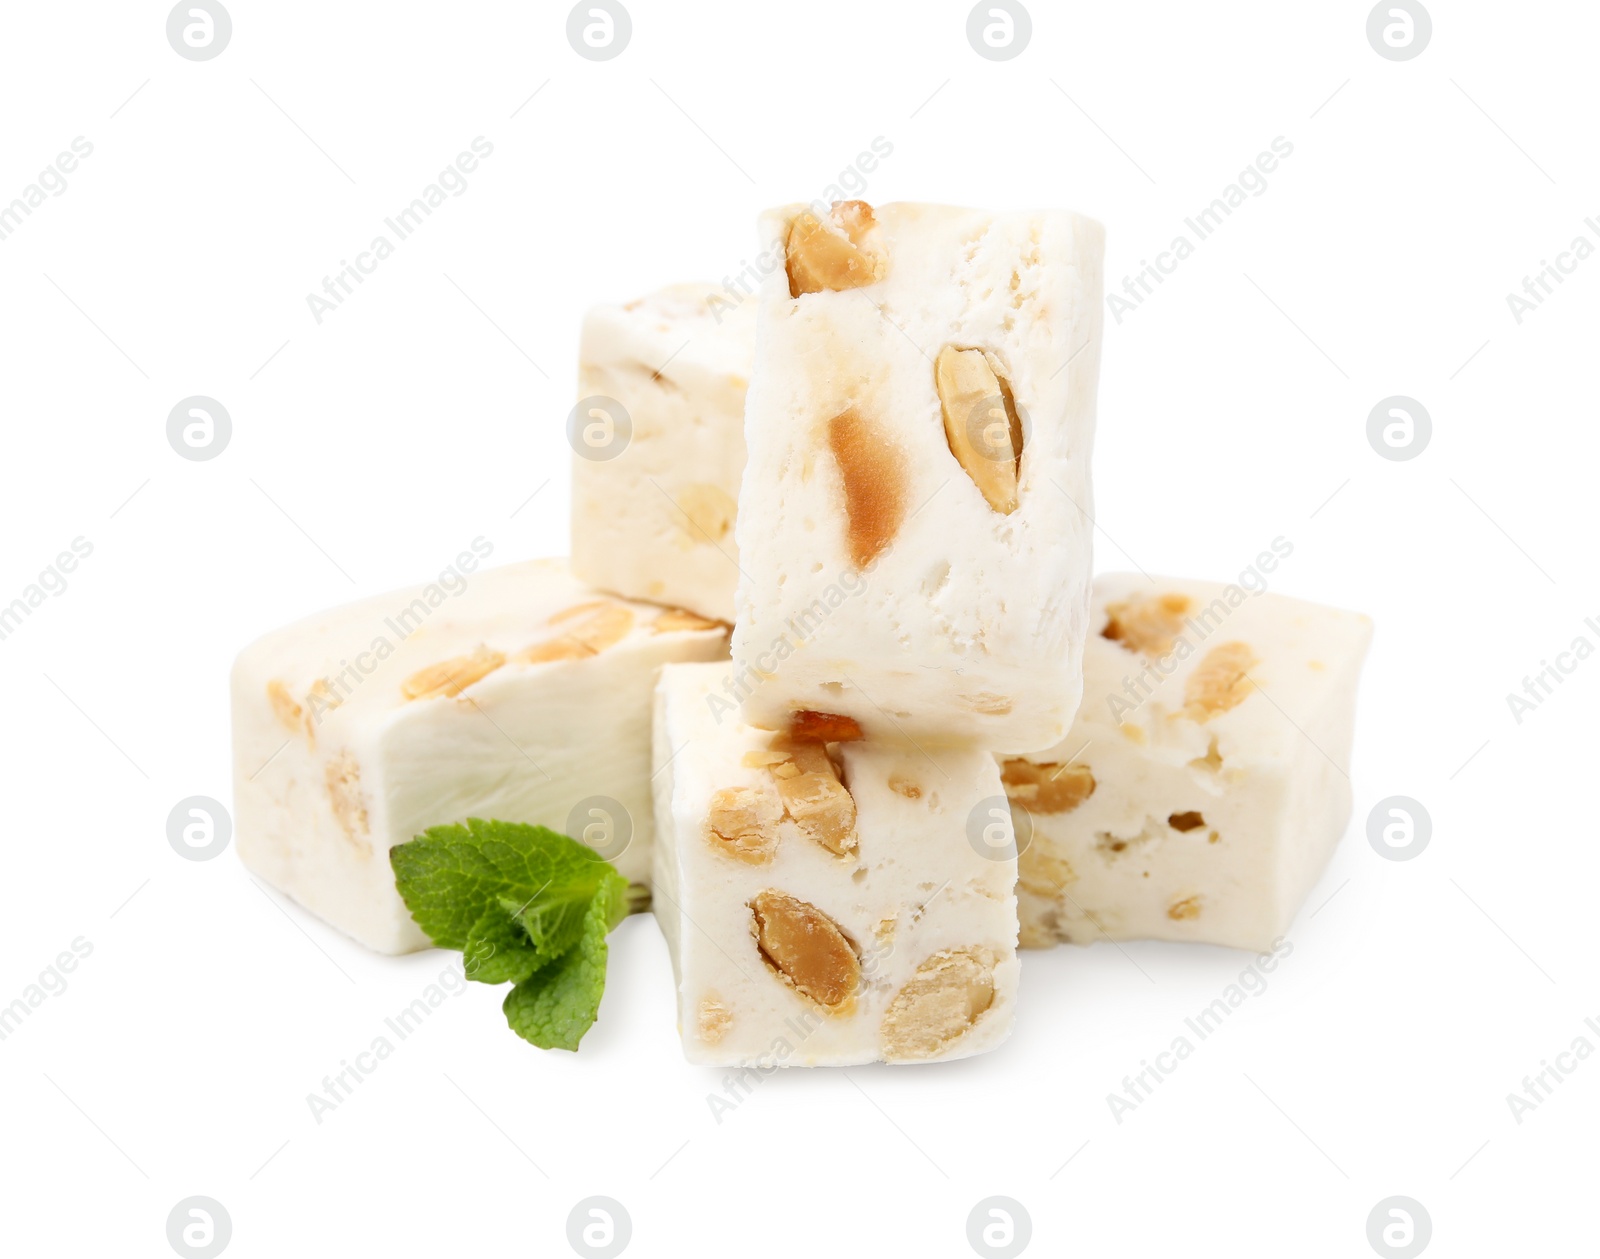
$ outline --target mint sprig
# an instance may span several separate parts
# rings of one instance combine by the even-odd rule
[[[574,1050],[595,1020],[604,985],[608,951],[606,936],[628,913],[626,881],[615,869],[580,842],[543,827],[469,818],[464,825],[438,826],[389,851],[398,890],[411,915],[436,946],[462,951],[466,978],[479,982],[515,984],[502,1006],[510,1027],[539,1047]]]

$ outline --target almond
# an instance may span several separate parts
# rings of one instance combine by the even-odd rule
[[[1193,606],[1192,601],[1186,595],[1170,593],[1124,601],[1107,606],[1107,623],[1101,632],[1103,637],[1120,643],[1127,648],[1153,658],[1162,657],[1171,651]]]
[[[709,1045],[718,1044],[733,1022],[732,1012],[719,998],[708,996],[701,1000],[696,1011],[698,1029],[701,1041]]]
[[[325,767],[324,779],[332,813],[348,840],[365,855],[370,855],[371,849],[368,812],[364,793],[361,786],[359,765],[352,754],[346,751],[331,759]]]
[[[811,710],[799,710],[794,713],[790,721],[789,734],[792,739],[802,742],[829,743],[859,740],[863,737],[861,727],[854,718]]]
[[[940,401],[946,438],[951,452],[995,513],[1010,514],[1018,508],[1018,481],[1023,445],[1022,425],[1007,383],[1000,379],[981,350],[944,347],[935,362],[935,388]]]
[[[267,682],[266,691],[270,706],[280,723],[292,732],[299,733],[303,730],[304,712],[300,704],[293,699],[286,685],[280,681],[275,679]]]
[[[481,645],[471,653],[446,660],[417,671],[402,683],[402,692],[408,700],[458,696],[467,688],[503,665],[506,659],[504,654]]]
[[[724,623],[704,617],[680,608],[669,608],[660,614],[651,626],[651,631],[656,634],[685,631],[699,631],[718,628],[726,628]]]
[[[1233,641],[1216,646],[1202,658],[1186,680],[1182,715],[1198,722],[1204,722],[1239,705],[1256,688],[1247,674],[1258,662],[1251,648],[1243,642]]]
[[[891,1002],[881,1024],[881,1048],[886,1061],[919,1060],[936,1056],[967,1032],[994,1002],[994,955],[978,947],[939,951],[924,961]]]
[[[895,447],[885,440],[878,427],[852,406],[834,416],[828,423],[827,441],[840,471],[843,489],[847,547],[856,568],[867,568],[892,542],[906,514],[905,462]]]
[[[1012,758],[1003,763],[1001,776],[1009,797],[1025,806],[1031,814],[1054,814],[1071,812],[1092,795],[1096,786],[1096,781],[1089,767],[1067,763],[1037,763],[1021,758]]]
[[[823,745],[780,738],[774,740],[771,751],[785,755],[786,759],[770,768],[785,813],[807,837],[834,854],[842,856],[854,853],[858,846],[855,803]]]
[[[810,903],[771,889],[758,893],[749,904],[753,917],[753,934],[762,959],[780,977],[802,995],[831,1012],[842,1012],[849,1008],[860,981],[860,962],[854,945],[836,923]]]
[[[721,789],[713,795],[708,806],[705,835],[714,847],[731,857],[747,864],[757,865],[769,863],[775,854],[779,836],[777,827],[782,815],[782,807],[776,793],[747,787]]]
[[[593,657],[627,636],[636,621],[632,609],[606,601],[596,601],[573,606],[551,617],[548,624],[565,626],[560,633],[519,653],[517,661],[527,663],[542,663]]]
[[[1192,896],[1174,901],[1166,911],[1168,918],[1177,921],[1192,920],[1198,918],[1201,912],[1200,900],[1199,896]]]
[[[796,216],[790,225],[786,240],[786,261],[791,297],[812,293],[860,288],[880,281],[887,273],[888,261],[870,204],[859,201],[834,202],[825,220],[807,210]]]

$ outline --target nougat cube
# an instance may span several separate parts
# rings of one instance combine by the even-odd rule
[[[1024,947],[1137,939],[1186,940],[1267,952],[1289,926],[1326,865],[1350,818],[1350,757],[1358,680],[1372,624],[1363,616],[1242,586],[1114,573],[1097,578],[1085,662],[1083,703],[1068,737],[1048,753],[1001,759],[1002,777],[1016,814],[1019,849],[1019,909]]]
[[[711,285],[683,283],[620,306],[598,306],[582,322],[579,397],[593,408],[592,416],[581,418],[574,445],[571,561],[574,574],[594,586],[629,597],[680,607],[713,619],[732,622],[739,567],[734,525],[745,452],[743,429],[744,401],[752,357],[756,303],[752,298]],[[632,433],[624,434],[597,398],[620,404]]]
[[[634,883],[648,880],[653,826],[650,785],[651,702],[656,670],[664,663],[726,657],[725,633],[710,620],[599,594],[570,575],[564,561],[533,561],[467,573],[454,565],[440,581],[339,607],[272,632],[241,651],[232,673],[235,835],[239,854],[250,871],[341,931],[380,953],[401,953],[429,946],[397,894],[388,853],[427,828],[475,817],[544,825],[589,843]]]
[[[805,729],[775,733],[742,724],[710,703],[728,675],[727,663],[671,665],[661,671],[655,710],[656,820],[653,909],[669,944],[677,983],[680,1030],[686,1056],[692,1063],[758,1067],[928,1061],[964,1057],[993,1048],[1009,1034],[1017,992],[1015,858],[1010,816],[993,757],[979,749],[939,749],[931,759],[905,744],[811,741]]]
[[[788,259],[764,280],[746,417],[748,454],[737,527],[742,572],[734,637],[735,681],[748,721],[776,729],[795,711],[822,711],[856,719],[870,739],[981,745],[1006,752],[1045,749],[1063,738],[1078,702],[1091,570],[1090,462],[1100,347],[1103,230],[1091,220],[1063,211],[1001,213],[928,205],[847,202],[820,216],[803,206],[773,210],[759,220],[764,255]]]

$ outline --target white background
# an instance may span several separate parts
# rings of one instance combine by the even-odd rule
[[[1040,1254],[1364,1255],[1373,1204],[1404,1193],[1430,1212],[1436,1255],[1577,1253],[1591,1244],[1600,1060],[1586,1059],[1518,1125],[1505,1097],[1600,1021],[1594,727],[1600,660],[1588,660],[1519,725],[1504,698],[1600,617],[1593,525],[1600,258],[1588,261],[1519,326],[1505,297],[1600,215],[1594,5],[1436,3],[1427,51],[1397,64],[1368,46],[1365,3],[1034,4],[1032,44],[1013,62],[983,61],[967,43],[965,3],[631,4],[633,41],[615,61],[590,63],[565,41],[566,5],[234,3],[232,44],[208,63],[181,59],[166,42],[161,3],[7,4],[0,33],[0,204],[17,195],[79,135],[94,152],[0,247],[0,407],[5,437],[0,604],[18,596],[75,536],[94,552],[0,647],[6,793],[0,1003],[17,996],[80,935],[94,952],[0,1047],[2,1250],[17,1254],[167,1255],[166,1215],[189,1194],[215,1197],[234,1221],[229,1255],[565,1253],[567,1212],[591,1193],[622,1201],[634,1222],[630,1254],[967,1254],[967,1212],[994,1193],[1024,1204]],[[1279,534],[1295,545],[1273,588],[1374,617],[1354,763],[1356,818],[1270,983],[1120,1124],[1105,1101],[1250,963],[1242,953],[1158,944],[1027,955],[1017,1027],[1001,1052],[948,1066],[781,1073],[715,1123],[706,1100],[720,1078],[680,1059],[665,948],[648,917],[618,930],[601,1018],[577,1056],[536,1051],[504,1029],[495,989],[455,997],[319,1126],[305,1100],[448,964],[446,954],[374,957],[252,883],[234,857],[186,862],[166,842],[167,813],[190,794],[230,799],[226,677],[234,652],[259,633],[317,608],[431,577],[480,534],[500,561],[564,552],[577,322],[586,305],[738,270],[761,206],[817,196],[879,135],[894,145],[865,197],[1073,207],[1108,225],[1107,290],[1160,249],[1279,135],[1294,154],[1139,310],[1106,327],[1096,468],[1100,566],[1229,579]],[[454,197],[319,326],[305,299],[479,135],[495,150]],[[167,411],[193,393],[221,400],[235,428],[220,458],[188,463],[166,444]],[[1365,438],[1368,411],[1398,393],[1432,413],[1432,443],[1409,463],[1380,459]],[[1366,841],[1368,810],[1395,793],[1426,806],[1434,838],[1414,861],[1385,861]]]

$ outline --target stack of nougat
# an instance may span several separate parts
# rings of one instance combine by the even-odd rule
[[[574,442],[572,560],[517,564],[364,602],[275,632],[242,653],[234,673],[237,836],[251,869],[360,941],[388,953],[426,946],[395,892],[386,852],[428,826],[475,816],[544,824],[590,843],[635,883],[647,883],[675,965],[681,1036],[690,1061],[751,1067],[940,1060],[992,1049],[1011,1030],[1019,947],[1155,938],[1271,950],[1320,874],[1350,815],[1349,755],[1356,686],[1371,627],[1365,618],[1263,592],[1289,544],[1246,558],[1251,579],[1226,584],[1114,574],[1092,579],[1090,462],[1101,333],[1103,230],[1078,214],[846,203],[784,207],[761,216],[757,291],[689,284],[588,313],[583,330],[578,405],[626,432],[599,451]]]

